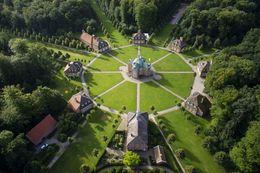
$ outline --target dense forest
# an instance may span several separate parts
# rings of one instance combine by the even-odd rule
[[[65,32],[74,31],[80,32],[84,28],[88,27],[88,21],[96,19],[95,14],[90,7],[87,0],[56,0],[52,1],[48,0],[34,0],[30,1],[26,0],[0,0],[0,26],[10,28],[27,29],[31,31],[39,32],[47,34],[54,34],[58,33],[61,34]]]
[[[137,29],[141,29],[145,32],[151,32],[157,29],[162,25],[169,21],[169,19],[172,15],[172,14],[180,4],[180,0],[97,0],[101,7],[110,18],[113,22],[116,27],[124,34],[130,34],[135,33]]]
[[[239,43],[243,38],[246,33],[252,28],[259,26],[260,10],[260,1],[256,0],[196,0],[189,6],[179,25],[173,29],[173,35],[176,37],[183,36],[185,40],[188,43],[193,46],[202,48],[205,47],[222,47]]]
[[[205,138],[203,146],[212,153],[215,153],[215,156],[219,163],[226,167],[228,169],[236,170],[243,172],[260,172],[260,162],[259,158],[260,152],[260,137],[259,133],[260,127],[259,125],[260,121],[260,57],[260,29],[251,29],[246,35],[242,42],[238,45],[224,49],[221,53],[213,58],[213,64],[207,77],[206,82],[206,90],[212,97],[212,103],[213,103],[211,111],[212,121],[210,126],[206,132],[207,137]]]

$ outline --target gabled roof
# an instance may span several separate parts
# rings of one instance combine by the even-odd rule
[[[55,130],[57,123],[57,121],[50,115],[48,115],[34,127],[26,134],[26,136],[33,144],[37,145],[41,142],[43,138],[47,137],[49,134]]]
[[[82,64],[79,62],[71,62],[67,64],[64,70],[64,73],[76,73],[80,71],[82,67]]]
[[[209,100],[206,96],[203,95],[198,92],[194,92],[190,97],[189,96],[185,102],[187,103],[187,104],[197,108],[201,111],[202,111],[204,115],[208,113],[211,106],[211,104]]]
[[[155,160],[157,164],[166,163],[167,163],[163,147],[159,145],[158,145],[153,148],[154,150],[153,149],[154,152]]]
[[[93,35],[88,34],[88,33],[83,31],[80,37],[80,40],[88,44],[91,44],[93,40],[93,45],[99,46],[98,45],[98,38]]]
[[[171,45],[172,43],[175,47],[184,48],[186,46],[185,41],[184,43],[183,38],[179,38],[181,39],[176,39],[171,42]]]
[[[139,112],[135,113],[128,113],[127,120],[128,120],[127,131],[127,145],[128,145],[133,142],[136,144],[140,144],[147,145],[148,143],[148,113],[142,113]],[[140,150],[145,150],[141,148],[140,148]]]
[[[138,32],[133,34],[133,39],[136,39],[147,40],[147,38],[146,34],[141,32],[141,30],[138,30]]]
[[[130,60],[129,63],[132,64],[132,68],[134,69],[147,68],[147,69],[151,67],[151,64],[146,62],[146,59],[144,57],[140,56],[139,56],[133,60]]]
[[[209,68],[210,64],[210,62],[208,61],[200,61],[198,64],[198,70],[201,71],[202,71]]]
[[[83,109],[91,104],[93,104],[93,101],[92,101],[87,93],[83,91],[80,92],[72,96],[68,102],[68,103],[70,107],[73,111],[77,112]]]

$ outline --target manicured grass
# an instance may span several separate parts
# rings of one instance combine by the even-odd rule
[[[147,62],[150,58],[150,62],[153,62],[162,57],[168,54],[169,52],[165,50],[158,48],[154,47],[142,46],[141,49],[141,55],[145,58],[147,59]]]
[[[175,93],[183,97],[185,97],[189,96],[191,88],[193,84],[194,78],[194,74],[192,73],[190,74],[160,74],[162,78],[162,79],[158,81],[161,84]]]
[[[49,172],[50,173],[75,173],[79,172],[79,167],[80,169],[81,164],[86,164],[91,167],[95,168],[99,160],[106,148],[108,143],[111,139],[114,134],[116,129],[120,122],[120,120],[113,129],[112,125],[115,124],[115,119],[119,120],[118,116],[105,112],[100,111],[102,110],[96,110],[94,114],[92,114],[90,119],[84,127],[79,131],[79,135],[76,139],[75,143],[71,144],[60,158],[55,164]],[[98,149],[98,155],[97,157],[93,155],[93,150]],[[107,136],[108,138],[107,142],[104,141],[104,136]]]
[[[119,49],[109,52],[114,56],[118,58],[126,63],[128,63],[129,59],[135,59],[137,57],[138,53],[138,47],[136,46],[130,46],[130,47]]]
[[[153,65],[156,70],[159,71],[192,71],[192,70],[179,56],[175,54],[172,54],[170,55],[157,63],[156,63]]]
[[[65,68],[61,68],[61,69],[56,75],[50,87],[59,91],[63,96],[66,100],[68,99],[73,95],[81,90],[82,90],[82,85],[80,79],[81,78],[77,78],[70,80],[69,80],[64,76],[63,69]]]
[[[150,108],[152,107],[150,106],[154,106],[157,111],[163,110],[171,107],[175,106],[180,100],[171,94],[152,82],[149,82],[141,84],[140,89],[141,93],[140,94],[140,105],[141,111],[151,112]]]
[[[170,37],[170,34],[173,28],[173,25],[172,24],[168,24],[161,30],[159,31],[161,32],[156,33],[152,39],[152,44],[158,45],[160,46],[164,46],[165,41]]]
[[[211,54],[215,52],[214,51],[217,49],[202,49],[204,50],[194,49],[196,50],[188,51],[181,54],[186,58],[192,58],[200,56],[207,54]]]
[[[91,71],[118,71],[120,66],[124,66],[124,65],[113,58],[110,56],[105,54],[101,56],[96,59],[93,64],[90,64],[92,65],[87,68]]]
[[[173,112],[160,117],[168,130],[164,132],[165,134],[174,133],[176,136],[176,141],[171,144],[174,150],[180,148],[184,148],[186,157],[181,161],[186,165],[192,165],[196,168],[198,173],[225,173],[225,170],[215,162],[212,156],[207,151],[202,148],[203,135],[198,136],[194,134],[195,126],[200,125],[203,129],[207,126],[208,122],[201,118],[192,116],[190,120],[186,119],[185,113],[178,111]],[[203,132],[200,133],[203,134]]]
[[[126,106],[126,112],[130,111],[135,112],[136,110],[136,96],[137,88],[136,84],[130,82],[126,82],[122,84],[103,96],[99,99],[96,101],[106,106],[112,107],[113,108],[117,110],[121,110],[123,106]],[[103,99],[103,103],[102,100],[100,100]]]
[[[118,83],[123,80],[122,75],[120,74],[100,74],[90,73],[86,73],[85,76],[87,84],[89,87],[90,93],[93,97],[98,95],[99,94],[100,94]]]
[[[116,47],[120,45],[125,45],[129,44],[128,38],[126,38],[114,27],[112,23],[107,17],[104,12],[100,9],[96,1],[97,0],[91,0],[89,1],[91,6],[94,10],[99,19],[102,23],[106,29],[109,34],[111,35],[111,39],[112,39]]]

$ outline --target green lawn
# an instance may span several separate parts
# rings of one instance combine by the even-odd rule
[[[185,115],[183,112],[179,111],[175,111],[175,112],[170,113],[160,117],[168,130],[164,134],[170,133],[174,133],[176,136],[176,140],[172,145],[173,149],[175,150],[179,148],[183,148],[185,151],[186,158],[181,161],[186,165],[192,165],[196,168],[198,173],[225,173],[225,170],[215,162],[212,156],[207,151],[202,148],[202,144],[203,136],[198,136],[194,134],[195,127],[200,124],[204,129],[207,125],[209,123],[205,120],[201,118],[192,116],[191,120],[187,120]]]
[[[90,91],[91,96],[95,96],[99,94],[100,94],[118,83],[123,80],[122,75],[120,74],[100,74],[90,73],[86,73],[85,76],[88,87],[89,85]]]
[[[175,106],[180,100],[171,94],[152,82],[149,82],[141,84],[140,92],[141,90],[140,97],[140,105],[141,111],[150,112],[151,112],[150,108],[152,107],[150,106],[154,106],[157,111],[163,110],[171,107]]]
[[[148,60],[150,60],[150,62],[153,62],[162,57],[168,54],[169,53],[168,51],[157,48],[142,46],[141,49],[141,55]]]
[[[81,78],[76,78],[72,80],[67,80],[69,79],[65,78],[63,71],[64,68],[60,68],[62,69],[56,74],[54,79],[50,87],[57,90],[63,95],[66,100],[70,98],[70,97],[78,92],[82,89],[82,85],[80,79]]]
[[[160,74],[162,78],[162,79],[158,81],[161,84],[175,93],[185,98],[185,97],[189,96],[191,88],[193,84],[194,78],[194,74],[192,73],[190,74]]]
[[[179,56],[175,54],[172,54],[170,55],[157,63],[154,64],[154,68],[158,71],[192,71],[192,70],[189,65],[186,64]]]
[[[161,32],[156,33],[152,39],[152,44],[154,44],[160,46],[164,46],[164,42],[170,37],[170,34],[173,28],[173,25],[172,24],[168,24],[161,30],[159,31]]]
[[[120,66],[125,66],[110,56],[105,54],[101,56],[96,59],[93,64],[90,64],[92,65],[87,68],[91,71],[118,71]]]
[[[91,0],[89,1],[91,5],[91,6],[96,13],[97,16],[104,26],[108,32],[111,36],[111,40],[112,38],[115,45],[115,47],[117,47],[121,45],[125,45],[129,44],[128,38],[125,38],[113,25],[111,21],[107,17],[103,11],[103,10],[100,9],[98,4],[97,4],[96,0]]]
[[[137,46],[130,46],[130,47],[119,49],[109,52],[114,56],[118,58],[126,63],[128,63],[129,59],[135,59],[137,57],[138,53]]]
[[[106,106],[112,107],[113,108],[117,110],[121,110],[123,106],[127,106],[126,107],[127,112],[131,111],[134,112],[136,111],[136,96],[137,88],[136,84],[130,82],[126,82],[122,84],[108,93],[101,97],[101,99],[97,99],[97,103],[98,102]],[[103,102],[100,100],[103,99]]]
[[[200,56],[207,54],[210,54],[215,53],[213,52],[217,50],[215,49],[211,48],[213,49],[205,49],[201,50],[197,49],[190,51],[188,51],[181,54],[186,58],[192,58]]]
[[[101,110],[96,110],[94,114],[92,114],[90,119],[84,127],[80,131],[79,135],[76,139],[76,142],[70,145],[65,152],[55,164],[49,172],[50,173],[78,173],[81,164],[86,164],[91,167],[95,168],[99,160],[106,148],[108,143],[111,139],[114,134],[117,127],[120,121],[117,123],[114,129],[112,126],[117,118],[118,120],[118,116],[106,112],[102,112]],[[97,157],[94,156],[92,152],[96,148],[99,152]],[[106,136],[109,138],[106,143],[102,137]]]

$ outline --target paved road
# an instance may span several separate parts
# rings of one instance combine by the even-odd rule
[[[132,44],[128,45],[122,46],[115,48],[111,49],[113,50],[116,50],[125,48],[133,46]]]
[[[122,81],[115,85],[110,88],[104,92],[98,95],[94,98],[94,100],[104,95],[112,90],[125,82],[127,81],[125,80]]]
[[[168,53],[168,54],[160,58],[152,63],[153,66],[154,64],[159,62],[167,57],[173,53]]]
[[[137,83],[137,107],[136,105],[137,108],[137,112],[140,112],[140,83]]]
[[[122,64],[126,66],[127,66],[127,64],[121,60],[109,53],[107,53],[107,54]]]
[[[184,98],[173,92],[159,83],[154,80],[151,82],[153,82],[158,85],[166,91],[170,93],[183,101],[186,100]]]
[[[114,74],[121,73],[121,71],[91,71],[91,73],[102,74]]]
[[[174,25],[177,24],[185,12],[185,11],[188,6],[188,4],[181,4],[180,8],[178,10],[177,14],[174,15],[170,23]]]
[[[175,106],[173,107],[172,107],[168,109],[163,110],[158,112],[158,114],[153,117],[158,117],[171,112],[181,109],[180,108],[179,106]]]

